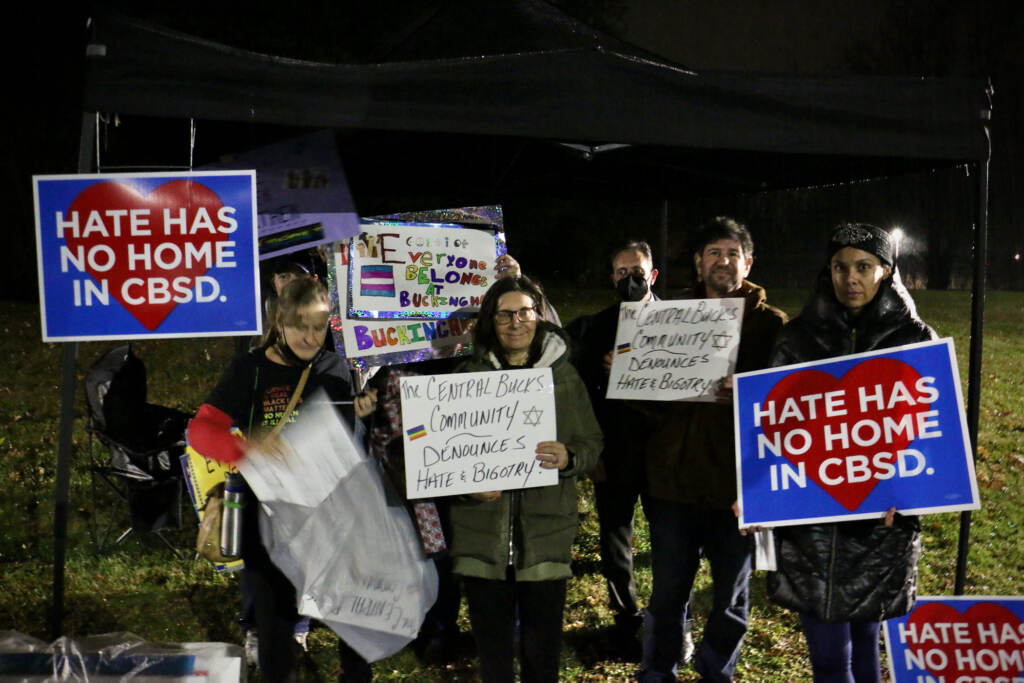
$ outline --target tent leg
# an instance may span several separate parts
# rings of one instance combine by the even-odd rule
[[[55,640],[62,635],[63,627],[64,597],[64,574],[67,538],[67,526],[69,503],[70,464],[72,445],[73,415],[74,396],[76,385],[75,369],[78,345],[76,341],[63,344],[61,408],[55,496],[53,602],[50,622],[51,640]]]
[[[61,391],[61,406],[55,491],[53,585],[50,621],[51,641],[63,635],[65,561],[66,556],[73,421],[74,398],[76,386],[76,363],[78,348],[78,342],[63,343]],[[78,160],[78,173],[90,172],[95,133],[97,114],[93,112],[83,112],[81,126]]]
[[[659,271],[658,285],[659,287],[658,294],[662,299],[667,298],[668,280],[668,219],[669,203],[668,199],[663,199],[661,204],[659,237],[657,265]]]
[[[975,239],[971,324],[971,338],[969,356],[967,408],[967,424],[972,450],[972,457],[976,460],[977,456],[981,385],[980,381],[982,361],[983,333],[983,322],[986,282],[989,163],[987,159],[977,163],[978,204],[977,229]],[[965,511],[961,513],[954,595],[963,595],[965,586],[972,511]]]

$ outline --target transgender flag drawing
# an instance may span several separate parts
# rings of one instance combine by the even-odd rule
[[[360,292],[362,296],[376,296],[392,298],[395,296],[395,290],[393,270],[393,266],[377,265],[362,265],[360,272]]]

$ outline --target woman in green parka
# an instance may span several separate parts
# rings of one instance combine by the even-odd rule
[[[456,500],[451,507],[454,572],[462,577],[483,681],[514,681],[514,641],[517,617],[520,630],[520,665],[522,681],[557,681],[563,612],[577,518],[576,479],[596,463],[603,441],[584,386],[569,360],[569,343],[562,329],[537,317],[544,308],[544,297],[538,286],[525,277],[498,280],[484,296],[474,332],[474,356],[459,369],[469,372],[551,367],[555,389],[556,441],[542,441],[535,447],[540,468],[560,470],[557,485],[479,493]]]

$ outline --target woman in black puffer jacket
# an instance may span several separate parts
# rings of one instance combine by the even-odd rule
[[[768,574],[768,593],[775,602],[799,612],[808,645],[816,682],[881,682],[878,635],[881,620],[906,614],[915,602],[917,563],[920,554],[919,523],[916,517],[896,515],[892,509],[882,522],[862,521],[781,527],[774,530],[778,570]],[[835,231],[828,244],[826,269],[818,276],[813,297],[800,315],[782,329],[773,351],[772,366],[781,366],[936,339],[934,331],[917,317],[916,310],[893,265],[893,247],[887,232],[867,224],[844,224]]]

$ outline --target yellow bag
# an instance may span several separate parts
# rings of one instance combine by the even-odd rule
[[[196,550],[200,556],[216,564],[238,561],[240,557],[224,556],[221,551],[221,532],[224,503],[224,484],[223,480],[207,492],[205,504],[196,539]],[[311,370],[312,365],[307,365],[301,375],[298,383],[280,420],[266,438],[271,442],[285,425],[298,402],[302,394]]]

